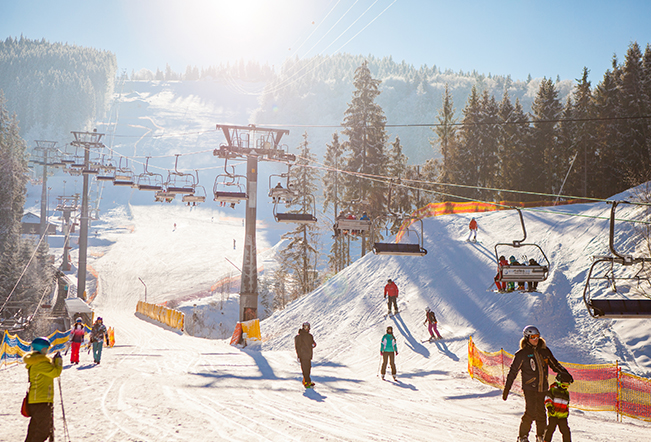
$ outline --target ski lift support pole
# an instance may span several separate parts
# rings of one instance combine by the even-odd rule
[[[258,160],[273,159],[284,161],[295,161],[295,156],[284,152],[280,146],[280,141],[283,135],[289,134],[289,130],[256,127],[256,125],[240,126],[216,124],[216,128],[223,132],[226,142],[212,152],[214,156],[225,159],[237,157],[247,157],[247,190],[244,247],[240,289],[240,321],[245,321],[257,318],[258,293],[257,288],[257,260],[256,237],[257,196]]]

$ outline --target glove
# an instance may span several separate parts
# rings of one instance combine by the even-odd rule
[[[397,350],[395,353],[396,357],[398,354]]]
[[[505,389],[503,392],[502,397],[504,401],[506,401],[508,397],[509,391]]]
[[[54,359],[58,359],[56,358],[61,359],[62,357],[60,351],[56,351],[58,352],[54,355]]]
[[[385,353],[381,351],[380,353],[382,357],[384,354]]]

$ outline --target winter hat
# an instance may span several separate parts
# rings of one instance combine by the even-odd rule
[[[510,256],[509,261],[511,263],[515,262],[516,260],[517,259],[513,256]]]
[[[302,328],[309,331],[310,330],[310,326],[309,322],[305,322],[302,324]]]

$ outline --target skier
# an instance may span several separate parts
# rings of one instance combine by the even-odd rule
[[[570,384],[573,380],[563,373],[559,373],[556,377],[556,382],[551,385],[549,390],[546,395],[545,400],[545,406],[548,412],[549,422],[544,437],[544,442],[550,442],[557,426],[563,437],[563,442],[571,442],[571,435],[567,420],[569,413],[569,408],[570,396],[568,390]]]
[[[28,374],[30,384],[27,399],[29,412],[31,417],[25,442],[42,442],[49,438],[54,441],[53,411],[54,387],[54,378],[61,376],[63,363],[61,355],[58,351],[52,359],[46,355],[51,344],[47,337],[38,337],[33,340],[31,344],[33,350],[23,357]]]
[[[475,242],[477,241],[476,237],[478,228],[477,222],[475,218],[472,218],[469,224],[469,235],[467,241],[470,241],[472,236],[472,241]]]
[[[70,333],[71,351],[71,364],[79,364],[79,353],[80,347],[84,340],[85,333],[84,326],[82,322],[82,318],[78,317],[76,321],[72,328]]]
[[[430,340],[434,339],[434,331],[436,334],[438,339],[443,339],[437,329],[437,320],[435,315],[433,311],[428,307],[426,307],[426,320],[423,324],[429,323],[428,328],[430,335]]]
[[[306,388],[310,388],[315,385],[311,380],[310,374],[311,372],[311,362],[313,355],[313,348],[317,346],[313,337],[310,333],[310,325],[308,322],[304,322],[296,337],[295,338],[295,347],[298,358],[300,362],[303,376],[303,384]]]
[[[381,370],[381,378],[384,379],[385,378],[387,363],[388,361],[390,363],[392,375],[394,380],[396,380],[396,375],[395,356],[398,355],[398,352],[396,340],[393,334],[392,326],[388,326],[386,330],[386,334],[382,338],[380,350],[381,355],[383,359]]]
[[[94,360],[95,364],[100,364],[101,356],[102,352],[103,344],[107,330],[105,326],[101,317],[98,317],[94,324],[90,334],[90,342],[92,343],[93,355]]]
[[[399,290],[396,284],[390,279],[388,279],[388,283],[385,285],[384,292],[384,296],[385,300],[388,296],[388,314],[391,314],[391,308],[393,304],[394,309],[394,313],[398,313],[397,298],[399,294]]]
[[[494,278],[498,291],[502,293],[506,291],[507,287],[507,283],[501,281],[502,273],[502,268],[509,265],[508,261],[506,259],[502,254],[499,258],[498,265],[498,272]]]
[[[538,329],[533,324],[524,328],[519,350],[516,352],[505,382],[502,398],[506,401],[511,387],[519,372],[521,372],[522,384],[525,400],[525,410],[521,419],[518,442],[528,442],[528,435],[533,421],[536,421],[536,442],[542,442],[546,427],[545,400],[545,395],[548,389],[548,367],[557,373],[563,373],[573,382],[573,377],[569,373],[556,359],[541,337]]]

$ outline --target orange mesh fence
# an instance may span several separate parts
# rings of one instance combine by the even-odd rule
[[[651,382],[647,379],[626,373],[620,371],[619,408],[619,413],[627,416],[645,420],[646,421],[651,421]]]
[[[651,380],[635,376],[621,371],[617,363],[585,365],[561,362],[563,366],[572,374],[574,381],[569,387],[571,407],[583,410],[594,411],[614,411],[619,414],[651,422]],[[514,356],[502,349],[493,353],[482,351],[476,347],[471,337],[468,342],[468,369],[471,377],[496,388],[503,389],[508,372]],[[522,395],[521,377],[517,376],[511,391]],[[549,379],[550,385],[555,379],[555,374],[550,370]]]

